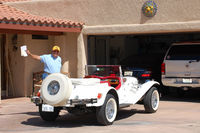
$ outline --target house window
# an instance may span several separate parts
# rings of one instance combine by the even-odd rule
[[[39,39],[44,40],[48,40],[48,35],[32,35],[32,39]]]

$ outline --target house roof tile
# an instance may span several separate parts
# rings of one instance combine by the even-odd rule
[[[67,28],[77,28],[82,29],[82,27],[84,23],[67,20],[58,19],[49,17],[40,16],[31,14],[21,10],[15,8],[4,4],[0,4],[0,24],[4,23],[7,24],[14,24],[27,25],[38,26],[51,27],[55,27],[60,28],[58,27]],[[21,0],[0,0],[0,2],[5,1],[23,1]]]
[[[12,2],[16,2],[27,1],[31,1],[29,0],[0,0],[0,3]]]

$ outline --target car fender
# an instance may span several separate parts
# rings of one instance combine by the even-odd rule
[[[146,82],[142,84],[139,86],[139,90],[135,96],[134,94],[133,103],[133,104],[137,103],[146,93],[151,87],[157,85],[157,86],[160,85],[158,82],[154,81],[149,81],[147,82]]]
[[[146,82],[141,85],[142,87],[150,89],[152,86],[156,85],[160,85],[160,83],[156,81],[152,81],[154,80]],[[148,91],[148,90],[147,89],[147,91]]]
[[[94,104],[94,106],[102,106],[103,105],[107,95],[109,93],[115,96],[116,96],[118,102],[118,95],[116,90],[114,89],[116,88],[110,87],[109,86],[106,90],[105,88],[100,91],[102,92],[98,92],[101,94],[101,98],[99,98],[97,99],[97,103]]]

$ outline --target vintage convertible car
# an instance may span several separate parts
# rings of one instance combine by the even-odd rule
[[[158,110],[159,102],[159,95],[158,91],[159,83],[155,81],[149,81],[139,85],[137,78],[129,76],[123,77],[122,73],[121,66],[117,65],[86,65],[86,76],[83,78],[69,78],[65,75],[60,73],[51,74],[44,80],[38,96],[32,97],[32,101],[39,107],[39,112],[42,119],[46,121],[54,121],[58,117],[60,110],[64,109],[71,113],[75,114],[92,113],[96,113],[97,120],[100,124],[107,125],[111,125],[114,121],[120,108],[127,107],[134,104],[141,100],[144,105],[145,111],[149,113],[153,113]]]

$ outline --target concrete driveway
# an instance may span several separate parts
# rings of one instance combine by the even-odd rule
[[[67,133],[105,133],[120,133],[124,132],[139,133],[200,133],[200,95],[198,94],[196,98],[190,97],[182,99],[177,99],[174,97],[169,97],[163,98],[160,104],[159,110],[155,113],[151,114],[144,113],[144,109],[142,105],[135,105],[124,109],[118,112],[118,116],[116,120],[113,125],[109,126],[100,126],[96,121],[95,115],[76,116],[69,114],[65,111],[62,111],[59,117],[56,122],[46,122],[41,119],[37,111],[37,107],[31,103],[29,98],[19,98],[3,100],[0,106],[0,132],[4,133],[9,132],[16,132],[23,133],[21,132],[34,133],[56,133],[60,132]]]

